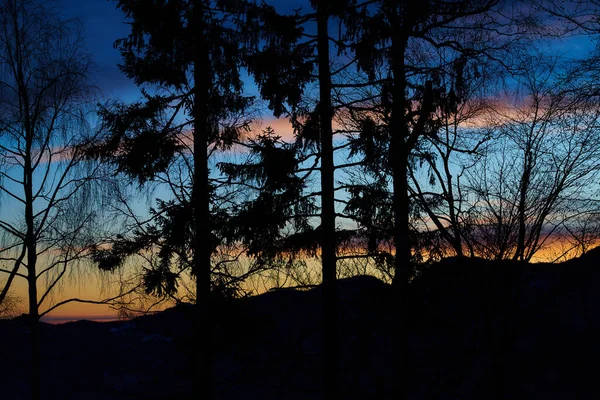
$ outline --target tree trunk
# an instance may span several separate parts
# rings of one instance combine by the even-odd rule
[[[406,374],[408,370],[408,339],[406,326],[408,315],[408,281],[411,274],[411,254],[409,238],[409,221],[408,166],[408,152],[406,142],[410,133],[404,116],[406,104],[406,76],[404,55],[406,48],[406,40],[401,31],[392,40],[392,72],[393,76],[392,97],[392,105],[390,125],[390,153],[389,157],[392,171],[393,187],[392,203],[394,216],[394,236],[395,254],[394,263],[395,271],[392,283],[394,288],[397,313],[395,328],[395,339],[392,351],[397,367],[396,379],[394,383],[394,397],[398,399],[404,399],[408,397]]]
[[[392,44],[393,60],[392,66],[393,78],[392,98],[393,102],[390,124],[390,162],[392,171],[393,187],[393,195],[392,202],[394,213],[394,241],[396,254],[395,259],[395,273],[392,284],[399,289],[403,289],[411,274],[411,255],[409,239],[409,215],[410,211],[409,202],[407,170],[408,166],[408,152],[406,146],[406,141],[409,135],[408,127],[404,118],[404,110],[406,103],[405,95],[406,87],[404,54],[406,43],[402,38],[396,38]]]
[[[36,400],[40,399],[41,392],[40,387],[40,380],[41,376],[40,369],[40,353],[39,316],[37,289],[36,262],[37,257],[35,241],[28,233],[27,244],[27,274],[28,288],[29,310],[30,335],[31,351],[31,381],[32,399]],[[31,208],[30,206],[25,208]]]
[[[529,189],[529,185],[531,169],[531,152],[528,148],[525,153],[524,160],[523,171],[520,188],[520,196],[518,206],[518,216],[519,222],[517,246],[513,259],[521,261],[524,261],[525,257],[525,243],[526,229],[525,218],[527,193]]]
[[[28,55],[24,54],[21,39],[25,28],[21,26],[19,11],[16,3],[10,3],[10,9],[15,39],[15,58],[13,64],[19,100],[20,112],[23,119],[23,128],[25,136],[25,149],[23,169],[23,185],[25,204],[25,215],[26,231],[23,244],[26,249],[29,313],[31,353],[31,396],[33,400],[39,400],[41,395],[40,384],[40,374],[39,313],[37,287],[37,273],[36,269],[37,257],[36,241],[33,204],[34,200],[33,191],[33,180],[32,147],[34,143],[35,133],[31,117],[30,97],[24,71]]]
[[[36,238],[33,205],[34,200],[33,195],[33,175],[31,159],[31,149],[33,142],[33,133],[29,127],[29,123],[26,123],[26,144],[24,164],[24,183],[26,235],[24,241],[24,245],[26,248],[28,293],[30,334],[31,352],[31,394],[33,400],[39,400],[41,395],[40,382],[41,375],[40,368],[40,344],[38,294],[37,291],[37,272],[36,268],[37,260],[37,253]]]
[[[212,350],[210,289],[211,285],[211,255],[210,202],[208,156],[208,133],[211,128],[209,115],[207,109],[212,76],[207,69],[210,64],[208,58],[208,51],[203,45],[204,41],[203,28],[203,5],[201,0],[196,0],[194,11],[195,24],[197,28],[194,67],[193,143],[194,179],[192,193],[192,204],[194,220],[194,246],[193,269],[196,276],[196,311],[194,333],[195,365],[194,394],[195,398],[211,399],[213,392]]]
[[[331,101],[331,73],[329,63],[329,46],[328,23],[329,16],[323,4],[319,3],[317,10],[319,80],[320,92],[319,111],[321,134],[321,188],[322,192],[321,227],[323,310],[324,335],[323,368],[324,391],[326,399],[339,399],[338,361],[339,357],[339,344],[337,339],[336,270],[336,247],[334,181],[334,172],[332,120],[333,116]]]
[[[447,155],[443,157],[444,172],[447,179],[447,186],[449,213],[451,223],[452,239],[452,245],[458,257],[463,257],[464,255],[461,229],[456,209],[455,198],[453,187],[452,176],[450,169],[449,162],[450,154],[447,153]],[[459,196],[460,194],[460,188],[459,190]]]

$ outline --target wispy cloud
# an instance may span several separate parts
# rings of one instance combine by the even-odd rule
[[[283,140],[289,141],[294,139],[294,130],[290,121],[286,118],[281,118],[267,117],[261,121],[257,121],[253,127],[253,133],[259,133],[269,127],[273,128],[276,134],[282,137]]]

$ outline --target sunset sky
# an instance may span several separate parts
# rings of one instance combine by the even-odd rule
[[[125,37],[129,32],[129,28],[121,11],[116,8],[116,2],[104,0],[64,0],[59,2],[63,8],[63,15],[67,18],[79,18],[82,22],[88,50],[93,57],[96,68],[94,80],[104,99],[119,99],[129,103],[139,99],[140,93],[135,84],[119,71],[118,65],[121,61],[120,53],[113,47],[115,40]],[[116,313],[107,306],[81,303],[70,303],[57,309],[42,319],[48,322],[63,322],[74,319],[96,319],[100,320],[116,317]],[[54,297],[58,299],[75,297],[80,298],[97,299],[102,297],[101,282],[93,275],[83,282],[65,283],[64,288]],[[266,114],[256,128],[263,129],[267,126],[272,126],[278,134],[286,138],[292,138],[292,128],[286,120],[277,120]],[[24,306],[26,289],[25,280],[17,279],[13,292],[22,294]],[[304,1],[281,1],[285,9],[297,8]],[[250,82],[249,89],[253,90],[252,82]]]
[[[95,81],[104,98],[111,99],[120,99],[124,101],[134,101],[139,99],[139,88],[118,69],[118,64],[122,62],[120,54],[113,46],[115,41],[126,36],[129,32],[129,27],[122,12],[116,8],[116,1],[106,0],[61,0],[65,18],[79,18],[83,24],[88,50],[92,54],[96,67]],[[273,126],[283,137],[292,137],[292,127],[284,120],[277,120],[268,114],[264,114],[260,127]],[[306,5],[307,1],[301,0],[272,0],[267,3],[276,4],[279,9],[289,11]],[[256,95],[254,83],[248,80],[248,89],[250,94]]]
[[[121,73],[117,66],[122,61],[119,52],[113,48],[113,43],[118,39],[128,35],[129,29],[120,10],[116,10],[116,2],[104,0],[62,0],[63,14],[66,18],[79,17],[83,24],[88,51],[92,54],[96,67],[94,81],[104,99],[119,99],[129,103],[139,98],[139,90],[134,83]],[[108,317],[115,317],[115,313],[105,306],[76,303],[62,307],[45,319],[49,322],[62,322],[66,320],[83,318],[92,319],[104,319]],[[98,298],[102,296],[102,283],[93,276],[81,282],[72,284],[66,283],[61,291],[56,294],[56,299],[73,297],[84,298]],[[556,50],[571,57],[580,57],[586,54],[590,48],[588,38],[574,38],[564,42],[557,42],[555,46]],[[292,136],[292,130],[289,124],[284,120],[275,120],[265,112],[259,128],[263,128],[269,125],[273,126],[278,134],[288,138]],[[305,0],[271,0],[270,3],[275,4],[283,10],[289,11],[307,4]],[[25,302],[25,281],[19,278],[15,283],[13,294],[22,295],[23,305]],[[250,81],[249,88],[250,94],[254,89]]]

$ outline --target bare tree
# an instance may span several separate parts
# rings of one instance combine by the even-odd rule
[[[470,205],[467,200],[463,182],[467,173],[476,164],[483,149],[487,146],[490,139],[490,130],[480,124],[490,110],[489,100],[507,73],[500,65],[489,66],[484,70],[476,60],[462,59],[454,61],[462,76],[455,73],[442,78],[441,86],[451,88],[442,91],[434,117],[437,122],[437,134],[425,136],[419,146],[415,148],[413,166],[408,170],[409,180],[409,191],[415,206],[415,230],[434,240],[435,244],[422,258],[435,259],[449,255],[473,255],[473,249],[467,233],[470,225]],[[458,78],[460,82],[459,88],[455,82]],[[439,57],[445,58],[442,52]]]
[[[556,60],[535,58],[536,68],[529,71],[519,79],[519,88],[511,102],[505,102],[496,109],[491,125],[495,136],[494,145],[489,146],[482,160],[468,175],[467,189],[471,194],[473,208],[471,238],[476,254],[490,258],[530,261],[537,252],[563,237],[585,215],[591,216],[594,212],[593,196],[597,194],[592,184],[597,179],[600,165],[600,132],[598,128],[600,109],[591,101],[571,89],[569,80],[563,79]]]
[[[0,228],[2,243],[0,247],[0,272],[7,278],[0,292],[0,304],[5,299],[15,279],[26,280],[28,312],[32,325],[32,398],[39,398],[39,347],[37,322],[39,318],[63,304],[73,301],[98,302],[94,300],[72,299],[56,302],[52,294],[66,278],[75,276],[93,240],[93,231],[97,215],[93,208],[100,201],[93,182],[101,171],[101,165],[85,161],[82,149],[94,132],[88,121],[92,111],[94,89],[88,83],[91,67],[90,58],[84,49],[80,26],[77,20],[60,20],[53,3],[31,0],[2,0],[0,4],[0,155],[3,161],[0,166],[0,192],[2,196],[2,209],[0,213]]]
[[[17,297],[10,295],[6,295],[0,304],[0,319],[9,319],[18,316],[19,311],[20,299]]]

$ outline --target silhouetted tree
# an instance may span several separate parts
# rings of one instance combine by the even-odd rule
[[[533,67],[518,78],[519,88],[510,104],[499,104],[489,120],[489,128],[494,138],[484,152],[481,159],[468,174],[464,187],[472,203],[473,220],[470,234],[475,253],[486,258],[531,261],[537,252],[560,239],[582,215],[592,216],[594,212],[590,202],[596,192],[589,184],[597,179],[599,138],[597,130],[598,109],[594,102],[572,89],[571,74],[565,74],[557,60],[549,56],[537,55],[527,63]]]
[[[8,295],[10,296],[5,296],[0,304],[0,319],[4,319],[17,317],[19,314],[19,307],[20,299],[16,297]]]
[[[588,104],[599,104],[600,100],[598,96],[600,92],[598,84],[600,75],[600,71],[598,67],[600,58],[600,3],[596,0],[572,0],[566,1],[548,0],[532,2],[548,19],[548,25],[553,26],[556,35],[560,41],[572,39],[576,40],[581,39],[589,45],[574,47],[573,51],[565,52],[564,57],[570,59],[570,66],[567,80],[570,84],[571,95],[587,100],[583,101]],[[578,248],[583,253],[590,243],[594,243],[598,233],[596,211],[587,207],[583,204],[579,204],[585,211],[577,221],[571,218],[571,223],[565,226],[567,237],[573,240],[573,248],[566,248],[564,254],[557,254],[557,260],[574,253],[571,251]]]
[[[442,123],[437,112],[445,107],[456,107],[460,102],[465,80],[474,66],[485,67],[498,62],[509,68],[512,62],[508,44],[518,42],[527,28],[535,25],[519,25],[505,15],[519,15],[519,10],[504,15],[501,11],[502,2],[492,1],[441,2],[429,1],[422,3],[403,1],[378,1],[371,7],[365,7],[357,16],[360,20],[352,34],[359,67],[369,75],[369,81],[362,86],[380,87],[380,96],[372,99],[377,107],[356,107],[359,120],[366,130],[359,151],[389,151],[387,157],[381,157],[383,170],[391,175],[392,196],[390,200],[393,219],[391,236],[395,253],[393,285],[397,288],[399,308],[405,311],[407,286],[413,274],[413,253],[411,244],[417,236],[411,228],[411,218],[417,209],[411,205],[411,191],[409,177],[414,168],[433,155],[425,150],[424,143],[429,137],[437,141]],[[404,360],[405,329],[399,328],[397,339],[399,353],[397,359]],[[402,391],[405,386],[399,381],[398,390]]]
[[[61,19],[51,4],[30,0],[6,0],[0,2],[0,184],[0,189],[5,203],[0,218],[2,241],[0,248],[0,271],[8,276],[0,293],[0,304],[5,302],[15,277],[26,281],[28,316],[31,322],[32,368],[32,398],[40,398],[38,319],[64,303],[85,300],[75,298],[52,303],[50,295],[77,266],[81,267],[80,260],[86,256],[94,243],[93,227],[98,223],[98,215],[94,209],[102,199],[93,182],[103,173],[100,165],[86,161],[83,149],[96,133],[88,123],[94,92],[88,81],[91,70],[90,59],[83,46],[83,39],[78,21]]]
[[[478,59],[459,58],[447,63],[448,67],[440,83],[441,91],[436,109],[432,116],[439,126],[436,135],[426,135],[414,151],[414,160],[409,171],[409,192],[418,214],[415,230],[419,232],[418,236],[430,236],[434,239],[431,248],[414,248],[414,252],[425,251],[424,258],[437,260],[450,255],[475,255],[469,234],[473,222],[465,181],[468,171],[473,168],[491,138],[490,130],[485,121],[491,111],[490,98],[496,94],[498,85],[507,71],[489,64],[484,68]]]
[[[363,50],[364,68],[372,68],[377,62],[384,63],[389,69],[389,79],[382,93],[386,106],[387,122],[390,133],[390,168],[393,178],[393,207],[395,215],[396,265],[395,282],[408,282],[410,275],[409,217],[410,213],[409,195],[407,175],[410,158],[422,138],[436,135],[440,125],[433,115],[447,94],[452,91],[454,96],[459,96],[467,62],[480,57],[489,49],[489,44],[475,35],[464,34],[469,31],[479,29],[479,35],[484,35],[488,28],[483,26],[482,22],[499,2],[494,1],[480,2],[438,3],[434,1],[421,5],[407,2],[398,4],[382,1],[376,14],[370,16],[370,23],[381,27],[370,36],[365,35],[359,44]],[[434,53],[436,48],[454,52],[454,56],[441,59],[435,57],[423,58],[412,51],[420,44]],[[383,49],[389,50],[384,55],[376,53]],[[447,82],[450,87],[442,87]]]
[[[229,148],[248,125],[248,121],[240,117],[250,104],[250,99],[242,94],[243,87],[239,69],[245,39],[236,25],[236,17],[244,14],[246,3],[202,0],[155,1],[121,0],[117,5],[131,21],[131,31],[128,37],[115,42],[123,57],[122,71],[140,86],[153,88],[153,93],[145,92],[143,101],[130,105],[120,105],[103,111],[103,119],[111,133],[103,142],[90,150],[90,154],[111,161],[119,171],[135,178],[141,184],[151,181],[174,166],[184,174],[165,179],[175,195],[175,201],[161,202],[156,212],[161,217],[150,233],[156,237],[150,239],[144,231],[122,242],[126,250],[120,255],[142,250],[146,240],[161,241],[160,262],[147,270],[144,280],[150,290],[170,292],[176,290],[177,269],[190,267],[196,281],[196,304],[197,314],[195,326],[195,393],[210,397],[212,392],[212,358],[210,339],[201,341],[202,331],[211,327],[211,258],[220,241],[215,232],[224,225],[214,207],[215,190],[210,179],[209,156],[215,151]],[[103,268],[115,268],[122,264],[123,257],[119,257],[120,246],[114,245],[111,252],[99,249],[96,259]],[[180,262],[173,265],[172,257],[179,257]]]
[[[333,132],[332,128],[333,110],[331,96],[332,87],[329,51],[329,46],[330,37],[328,28],[333,6],[341,6],[332,2],[325,3],[313,0],[312,4],[316,11],[317,29],[317,52],[319,95],[318,111],[320,138],[321,162],[320,168],[321,176],[321,235],[322,271],[324,334],[324,370],[325,396],[329,399],[335,399],[339,397],[338,363],[339,359],[339,342],[337,336],[337,299],[335,287],[336,275],[336,257],[337,249],[334,186],[334,165]]]
[[[301,156],[297,144],[284,141],[272,128],[268,127],[263,132],[245,142],[244,146],[247,152],[247,158],[243,164],[223,162],[218,167],[227,175],[232,185],[240,185],[248,196],[248,200],[240,203],[231,223],[235,232],[234,237],[245,244],[247,255],[255,260],[257,264],[274,266],[287,265],[290,269],[299,257],[316,255],[319,243],[317,232],[310,222],[312,218],[319,216],[314,196],[305,193],[309,185],[308,179],[314,168],[303,169]]]
[[[319,161],[320,181],[320,224],[317,231],[321,250],[324,330],[324,388],[327,398],[335,398],[339,396],[337,324],[335,281],[337,276],[337,253],[339,237],[336,227],[335,169],[343,167],[334,163],[333,124],[335,109],[339,106],[333,104],[332,93],[336,87],[332,80],[334,76],[352,64],[353,60],[344,60],[345,67],[336,66],[332,72],[330,49],[332,41],[340,55],[345,47],[343,34],[344,28],[340,28],[337,37],[333,37],[329,28],[329,22],[334,19],[341,24],[350,19],[344,15],[360,7],[353,1],[310,2],[315,13],[297,14],[287,21],[291,26],[306,28],[310,30],[303,37],[290,35],[289,29],[282,31],[283,36],[294,39],[285,41],[286,47],[272,41],[250,57],[249,70],[255,76],[263,97],[269,101],[275,115],[279,117],[285,109],[281,104],[284,98],[291,107],[288,112],[295,126],[297,133],[297,144],[288,150],[299,150],[297,145],[303,145],[304,150],[316,145],[315,157]],[[312,78],[318,87],[318,98],[312,102],[305,95],[304,102],[309,105],[303,111],[298,105],[305,86]],[[303,222],[301,235],[295,234],[294,239],[300,239],[299,245],[312,251],[315,241],[306,241],[307,225]],[[290,180],[295,181],[292,177],[300,169],[298,165],[288,171]],[[282,224],[276,224],[276,231],[270,233],[276,238]],[[285,214],[287,218],[306,218],[305,212],[303,216],[293,216]],[[303,155],[296,157],[305,161],[308,156]],[[272,145],[271,140],[262,143]],[[265,195],[257,200],[264,201]],[[272,65],[270,70],[264,65]],[[303,206],[303,211],[311,207]],[[288,85],[290,81],[296,85]]]

